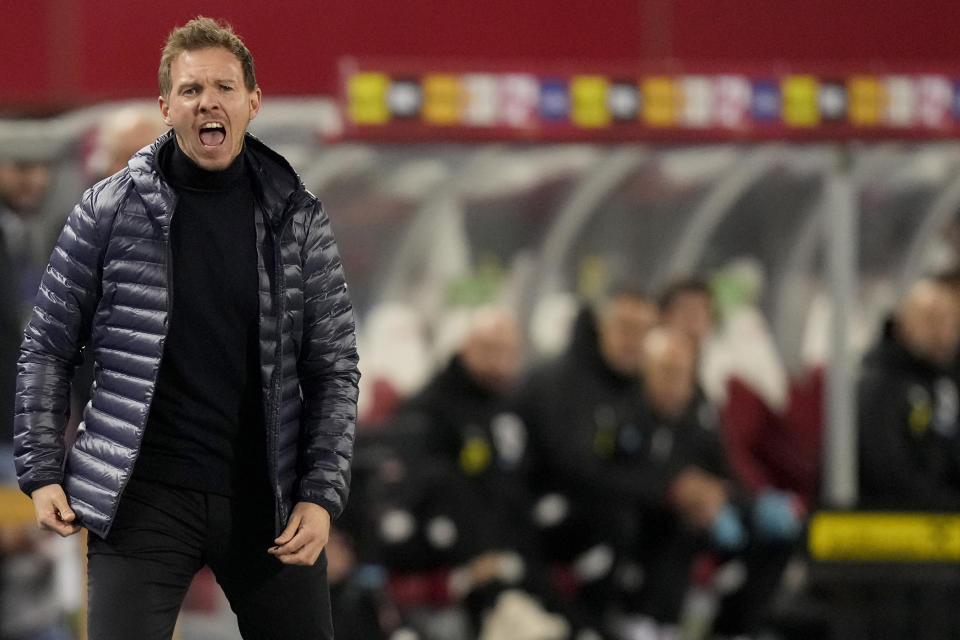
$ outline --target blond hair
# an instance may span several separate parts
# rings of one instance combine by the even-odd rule
[[[171,31],[162,53],[158,75],[160,91],[164,99],[168,99],[172,88],[171,67],[172,63],[180,53],[214,47],[222,47],[234,54],[241,64],[244,76],[244,83],[248,91],[253,91],[257,85],[254,70],[253,56],[240,38],[228,24],[218,22],[210,18],[200,16]]]

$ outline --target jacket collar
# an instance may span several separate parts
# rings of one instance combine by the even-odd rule
[[[246,133],[244,147],[253,180],[255,194],[271,224],[275,226],[281,223],[289,200],[296,194],[307,194],[306,190],[300,178],[285,159],[251,134]],[[172,142],[175,134],[172,129],[138,152],[128,162],[129,173],[135,189],[142,197],[149,215],[168,228],[173,209],[169,204],[176,201],[176,195],[173,188],[163,177],[158,167],[157,157],[161,148]]]

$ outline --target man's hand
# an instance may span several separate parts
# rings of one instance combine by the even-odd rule
[[[703,530],[709,527],[728,499],[728,493],[724,482],[718,478],[695,467],[688,467],[675,478],[670,489],[670,493],[673,505],[681,517],[693,528]]]
[[[277,546],[269,548],[268,552],[285,564],[311,566],[316,562],[329,539],[331,518],[328,512],[322,507],[313,503],[299,502],[295,506],[286,527],[280,536],[274,540]]]
[[[82,528],[77,524],[75,524],[76,516],[70,507],[66,496],[60,484],[51,484],[40,488],[32,492],[31,497],[34,504],[37,525],[42,529],[53,531],[65,538],[76,533]]]

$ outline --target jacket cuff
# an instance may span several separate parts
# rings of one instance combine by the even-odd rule
[[[62,485],[62,476],[58,475],[54,476],[23,478],[19,479],[19,484],[21,491],[29,497],[32,497],[32,493],[39,488],[53,484]]]
[[[295,502],[307,502],[319,505],[325,509],[330,515],[332,521],[336,520],[343,511],[343,505],[336,491],[332,488],[320,491],[306,489],[302,488],[296,493]]]

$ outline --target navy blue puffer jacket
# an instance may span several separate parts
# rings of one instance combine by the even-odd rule
[[[15,457],[21,490],[27,493],[51,483],[62,484],[82,526],[105,537],[137,458],[159,370],[171,304],[169,230],[177,196],[157,170],[157,151],[172,140],[172,131],[136,154],[124,170],[90,188],[70,215],[45,271],[19,357],[15,425]],[[244,151],[254,175],[259,277],[260,355],[269,469],[275,501],[275,529],[281,531],[296,501],[320,504],[335,518],[342,511],[348,494],[355,425],[358,375],[353,311],[330,224],[318,200],[306,190],[288,162],[249,134]],[[94,364],[94,382],[76,443],[67,451],[63,437],[72,375],[88,337]]]

